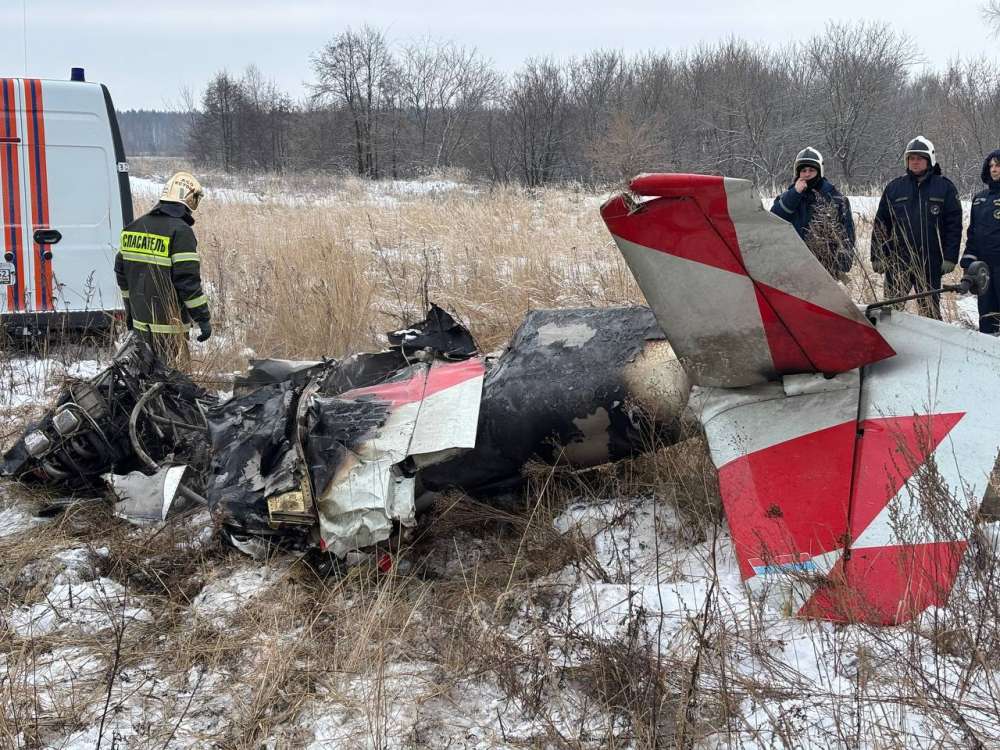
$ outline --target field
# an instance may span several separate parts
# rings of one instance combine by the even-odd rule
[[[997,576],[987,555],[970,555],[950,604],[904,627],[882,628],[794,620],[750,597],[740,581],[704,440],[694,433],[676,446],[652,446],[648,456],[591,471],[533,466],[523,503],[502,510],[458,495],[443,498],[413,534],[388,575],[366,564],[333,576],[290,554],[257,563],[219,543],[207,512],[195,512],[162,527],[133,527],[114,517],[105,502],[83,498],[57,516],[36,515],[49,498],[0,484],[0,746],[22,748],[804,748],[976,748],[1000,744],[1000,611]],[[250,356],[315,358],[381,348],[384,332],[420,318],[428,300],[436,302],[466,321],[484,352],[502,348],[529,308],[616,305],[643,301],[596,212],[607,192],[563,187],[533,191],[468,183],[446,174],[434,180],[373,184],[349,178],[207,177],[209,193],[195,224],[218,335],[194,348],[196,377],[222,390]],[[68,376],[92,374],[108,352],[61,348],[34,356],[0,353],[0,446],[6,446]],[[137,210],[151,206],[162,163],[138,163]],[[847,282],[857,300],[872,299],[879,290],[861,265]],[[956,324],[970,324],[968,303],[946,302],[945,315]]]

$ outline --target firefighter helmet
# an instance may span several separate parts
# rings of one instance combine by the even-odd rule
[[[907,144],[903,157],[905,167],[907,157],[912,154],[922,156],[928,159],[929,167],[932,168],[936,166],[936,155],[933,143],[928,139],[923,136],[918,135]]]
[[[821,153],[817,150],[811,147],[806,147],[799,152],[796,157],[793,168],[795,177],[797,178],[802,167],[809,166],[816,168],[819,177],[823,177],[823,158]]]
[[[202,186],[194,176],[187,172],[182,171],[176,173],[168,180],[160,197],[160,202],[169,202],[186,204],[192,211],[196,210],[204,193]]]

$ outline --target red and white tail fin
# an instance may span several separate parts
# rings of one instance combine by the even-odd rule
[[[928,607],[946,603],[974,526],[976,510],[1000,452],[1000,400],[980,397],[995,390],[1000,354],[998,339],[903,313],[882,311],[876,330],[807,249],[790,224],[767,212],[747,181],[699,175],[643,175],[630,184],[634,194],[615,197],[602,206],[602,215],[673,347],[696,385],[691,403],[705,428],[741,574],[748,586],[784,610],[808,617],[885,624],[904,622]]]
[[[639,198],[619,194],[603,205],[600,212],[672,346],[695,384],[728,387],[744,386],[795,373],[840,373],[895,355],[893,350],[808,250],[791,225],[764,209],[750,181],[714,176],[677,174],[646,174],[633,179],[629,187]]]

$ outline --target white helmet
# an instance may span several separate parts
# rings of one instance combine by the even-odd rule
[[[797,154],[793,167],[796,179],[802,166],[812,166],[817,170],[819,177],[823,177],[823,159],[822,155],[817,149],[810,147],[806,147]]]
[[[929,160],[929,167],[932,168],[936,166],[936,155],[933,143],[928,139],[923,136],[918,135],[907,144],[903,157],[905,167],[907,158],[911,154],[923,156]]]
[[[191,211],[196,210],[204,193],[202,186],[194,176],[187,172],[182,171],[176,173],[168,180],[160,197],[160,202],[170,202],[186,204]]]

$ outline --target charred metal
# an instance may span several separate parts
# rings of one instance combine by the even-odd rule
[[[650,310],[645,307],[531,311],[502,355],[481,356],[469,332],[442,309],[432,305],[425,320],[388,335],[388,350],[313,361],[257,360],[235,381],[233,398],[221,402],[179,373],[161,368],[140,340],[132,340],[116,354],[110,366],[91,381],[68,384],[47,416],[31,427],[4,457],[0,475],[70,490],[108,488],[120,515],[134,522],[159,522],[180,505],[175,498],[206,504],[227,541],[253,555],[272,547],[327,550],[339,556],[379,544],[412,524],[437,491],[453,488],[486,498],[515,491],[524,483],[523,469],[531,460],[587,467],[631,456],[674,439],[691,387]]]

